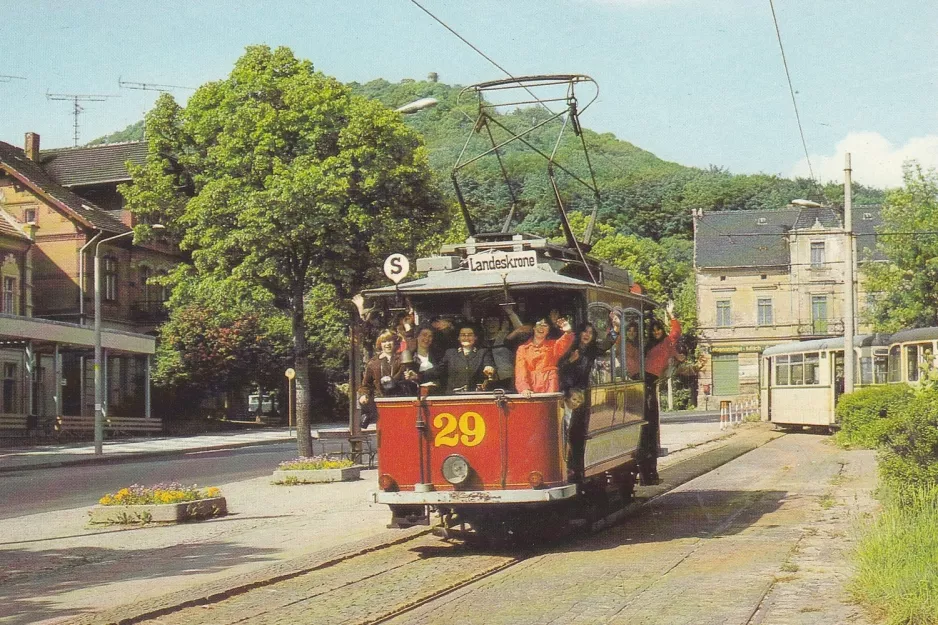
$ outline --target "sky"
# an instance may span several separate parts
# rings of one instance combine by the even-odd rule
[[[409,0],[221,1],[0,0],[0,77],[0,98],[0,140],[20,146],[27,130],[41,134],[43,149],[73,145],[72,101],[50,100],[46,94],[83,94],[120,96],[81,104],[80,144],[140,120],[158,93],[120,88],[119,81],[194,87],[226,76],[247,45],[287,46],[318,69],[343,81],[421,79],[436,71],[441,82],[464,85],[501,78],[505,75]],[[664,159],[689,166],[725,168],[732,172],[807,176],[809,172],[768,0],[418,0],[421,4],[512,74],[578,73],[591,75],[601,87],[598,101],[582,116],[583,125],[600,132],[610,132]],[[902,184],[902,163],[911,158],[928,168],[938,167],[938,2],[923,0],[773,0],[813,173],[822,182],[843,180],[844,153],[851,152],[855,182],[890,188]],[[177,88],[172,94],[182,103],[193,91]]]

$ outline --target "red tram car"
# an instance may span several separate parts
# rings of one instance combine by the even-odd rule
[[[643,321],[654,302],[634,292],[627,272],[588,258],[588,271],[582,259],[568,248],[537,238],[506,234],[472,237],[463,245],[448,246],[442,256],[418,260],[418,271],[428,271],[426,278],[364,293],[389,311],[404,299],[412,306],[418,318],[486,319],[509,305],[527,319],[558,309],[579,329],[589,322],[602,337],[617,324],[620,328],[635,327],[635,341],[630,347],[624,337],[595,359],[585,396],[588,415],[581,475],[571,481],[569,438],[565,425],[562,393],[518,394],[510,387],[492,392],[472,392],[453,394],[376,398],[379,487],[374,501],[390,505],[395,525],[427,520],[430,508],[437,510],[445,527],[466,523],[478,531],[530,529],[532,509],[550,508],[549,513],[585,502],[591,507],[612,501],[627,502],[633,492],[645,409],[642,350]],[[520,257],[533,259],[533,265],[518,270],[475,270],[471,267],[501,267]],[[495,259],[500,262],[482,263],[482,259]]]
[[[642,434],[647,425],[643,353],[644,322],[655,304],[634,288],[628,272],[589,257],[590,241],[601,198],[581,134],[579,116],[598,96],[598,86],[589,76],[574,74],[514,78],[469,86],[461,93],[477,97],[478,115],[471,122],[471,133],[452,171],[455,192],[470,237],[464,243],[444,246],[440,255],[417,260],[416,270],[426,277],[363,293],[387,324],[401,311],[413,309],[418,324],[440,317],[455,322],[509,319],[508,310],[530,322],[556,309],[579,331],[589,322],[601,339],[617,326],[623,333],[617,341],[607,341],[585,376],[584,405],[574,412],[561,393],[518,394],[511,379],[497,390],[443,395],[413,391],[413,396],[376,398],[379,487],[373,500],[391,506],[393,524],[426,522],[432,509],[439,514],[444,531],[459,526],[485,533],[530,531],[571,510],[584,510],[588,517],[631,499],[639,462],[657,456],[657,442]],[[543,158],[566,243],[510,232],[519,205],[501,157],[508,145],[523,146]],[[498,158],[512,202],[499,232],[478,233],[457,174],[486,155]],[[568,221],[557,176],[586,190],[596,202],[582,241],[576,239]],[[531,97],[550,114],[536,124],[513,131],[493,109],[531,105]],[[560,161],[557,156],[565,131],[574,133],[586,157],[579,168]],[[560,129],[552,152],[533,140],[531,132],[553,123]],[[593,87],[592,100],[578,104],[576,90]],[[486,138],[490,143],[473,156],[469,147]],[[511,91],[520,94],[516,101],[509,101]],[[564,110],[553,110],[560,101],[566,103]]]

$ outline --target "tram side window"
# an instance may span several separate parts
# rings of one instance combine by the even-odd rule
[[[930,343],[923,343],[919,344],[911,345],[906,346],[907,368],[908,381],[913,382],[918,381],[923,372],[934,366],[932,359],[932,347]]]
[[[780,386],[795,385],[816,385],[820,383],[819,352],[804,354],[795,354],[776,357],[776,385]]]
[[[617,356],[617,350],[613,348],[604,353],[598,354],[594,362],[591,378],[591,384],[602,384],[611,382],[615,379],[620,379],[622,374],[619,360]],[[602,342],[608,336],[613,327],[610,314],[616,314],[608,307],[601,305],[591,305],[588,310],[588,319],[596,331],[597,343]]]
[[[776,374],[776,385],[781,386],[789,385],[789,356],[785,355],[783,356],[775,356]]]
[[[902,381],[901,356],[901,347],[897,345],[891,348],[888,355],[887,369],[888,371],[888,381],[891,383]]]
[[[644,333],[642,316],[639,310],[629,308],[624,311],[624,328],[620,342],[624,342],[625,364],[625,374],[629,380],[643,380]],[[620,351],[617,345],[616,351]]]

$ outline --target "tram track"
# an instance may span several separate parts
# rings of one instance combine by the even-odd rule
[[[743,436],[734,444],[732,439],[725,444],[674,463],[662,471],[663,485],[640,489],[640,499],[592,523],[589,529],[569,532],[560,540],[515,551],[505,549],[481,549],[460,543],[448,543],[431,534],[431,529],[417,530],[399,539],[361,546],[285,571],[271,571],[266,575],[221,589],[215,588],[164,601],[161,605],[140,606],[131,613],[126,609],[86,616],[73,623],[150,623],[164,625],[191,623],[265,623],[281,619],[283,613],[303,614],[297,622],[332,622],[331,615],[343,614],[342,623],[365,625],[395,621],[427,605],[528,563],[533,563],[559,546],[567,547],[622,522],[675,488],[780,435],[764,433],[760,436]]]

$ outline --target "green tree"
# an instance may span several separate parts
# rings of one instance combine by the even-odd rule
[[[924,170],[914,162],[904,166],[904,182],[903,187],[887,192],[882,211],[883,224],[880,229],[883,236],[878,237],[878,248],[888,261],[887,263],[871,262],[862,266],[867,278],[866,287],[876,298],[870,314],[876,329],[880,331],[894,331],[898,329],[938,325],[938,236],[935,232],[938,221],[938,173],[934,170]]]
[[[181,248],[190,253],[197,274],[229,277],[269,292],[274,305],[290,317],[297,398],[298,447],[300,455],[311,455],[309,348],[307,337],[307,295],[312,287],[330,284],[339,300],[346,300],[378,275],[383,257],[392,250],[411,254],[441,229],[446,206],[432,183],[426,152],[418,136],[404,125],[401,116],[377,102],[353,95],[348,87],[313,69],[311,62],[296,59],[290,49],[252,45],[238,61],[228,78],[200,86],[184,108],[164,94],[147,117],[149,156],[145,167],[134,170],[134,184],[124,190],[129,208],[150,221],[162,220],[177,237]]]

